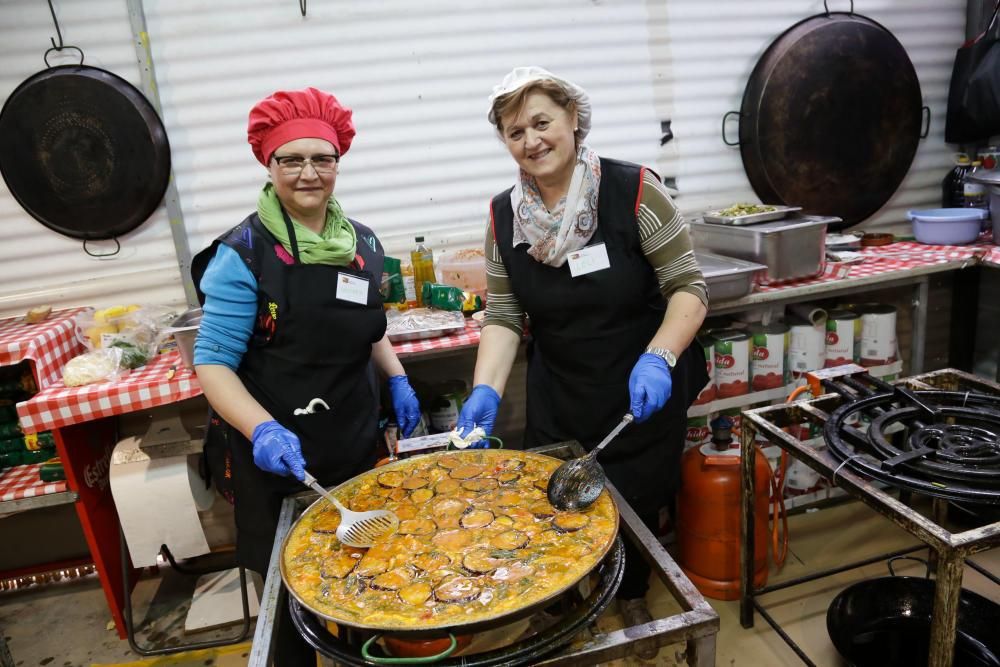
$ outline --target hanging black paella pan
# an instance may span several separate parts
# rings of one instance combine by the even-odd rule
[[[845,221],[830,230],[856,225],[878,211],[896,191],[912,163],[922,131],[922,112],[926,110],[929,128],[930,110],[923,106],[919,82],[911,60],[897,38],[879,23],[853,12],[853,1],[850,12],[828,12],[807,18],[782,33],[764,52],[749,77],[739,112],[728,112],[723,121],[723,141],[736,146],[724,136],[729,115],[739,115],[739,143],[743,165],[754,190],[763,202],[803,206],[803,213],[838,216]]]
[[[51,230],[86,241],[114,239],[138,227],[155,211],[162,199],[170,177],[170,151],[165,129],[156,111],[144,95],[127,81],[107,71],[83,64],[48,67],[25,80],[8,97],[0,114],[0,171],[13,197],[28,213]]]

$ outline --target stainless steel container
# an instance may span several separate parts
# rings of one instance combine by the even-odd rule
[[[183,364],[186,368],[193,369],[193,350],[203,313],[201,307],[187,310],[171,323],[169,330],[176,342]]]
[[[760,280],[763,284],[813,276],[822,272],[825,266],[825,237],[828,223],[842,222],[838,217],[802,215],[777,221],[745,226],[731,226],[705,223],[699,220],[692,221],[690,228],[696,251],[704,251],[766,265],[768,270]]]
[[[1000,245],[1000,169],[993,169],[991,170],[979,171],[969,176],[970,180],[982,183],[988,186],[990,214],[992,219],[992,240],[994,244]]]
[[[764,265],[724,256],[700,252],[695,252],[695,258],[708,285],[710,301],[714,303],[738,299],[750,293],[761,275],[762,277],[768,268]]]

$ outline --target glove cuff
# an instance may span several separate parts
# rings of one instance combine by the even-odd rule
[[[255,427],[252,433],[251,437],[251,441],[256,441],[263,431],[270,429],[272,426],[277,424],[277,420],[272,420],[268,421],[262,422]]]
[[[661,356],[657,354],[646,352],[641,355],[639,359],[645,359],[647,364],[651,363],[670,373],[671,369],[666,360]]]
[[[490,396],[498,403],[501,401],[501,398],[497,391],[491,386],[487,384],[479,384],[474,386],[472,392],[480,391]]]

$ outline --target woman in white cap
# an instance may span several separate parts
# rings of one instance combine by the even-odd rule
[[[471,392],[457,422],[462,435],[477,425],[490,432],[522,336],[525,314],[530,317],[531,340],[527,387],[526,448],[574,439],[590,450],[630,411],[636,419],[600,457],[607,476],[650,528],[657,528],[659,508],[668,504],[678,483],[688,407],[708,379],[702,350],[693,340],[707,312],[707,288],[694,257],[687,227],[655,173],[641,166],[601,157],[583,142],[591,127],[591,105],[584,89],[539,67],[519,67],[509,73],[491,95],[489,118],[520,170],[514,186],[492,198],[486,235],[487,307]],[[626,539],[626,573],[618,594],[626,621],[631,626],[652,620],[644,600],[650,568]],[[647,659],[656,654],[655,641],[638,642],[635,653]]]

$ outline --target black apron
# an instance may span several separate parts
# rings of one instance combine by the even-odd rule
[[[300,263],[291,220],[284,214],[293,251],[291,259],[254,214],[194,259],[192,271],[197,285],[218,243],[226,243],[239,252],[257,278],[259,307],[253,335],[237,373],[250,393],[277,421],[300,437],[307,470],[325,486],[338,484],[374,466],[379,404],[375,373],[371,363],[371,346],[384,336],[386,320],[379,290],[384,254],[372,231],[353,221],[358,239],[356,260],[348,267]],[[237,528],[237,557],[240,563],[258,572],[266,572],[283,497],[306,488],[294,478],[275,475],[258,468],[253,460],[252,445],[241,433],[216,417],[211,421],[206,439],[206,457],[220,490],[232,494]],[[363,305],[336,298],[337,286],[346,275],[368,280],[367,304]],[[310,414],[294,414],[318,397],[330,407]]]
[[[576,439],[589,451],[631,410],[628,383],[631,370],[662,323],[666,306],[653,269],[640,248],[636,211],[641,181],[641,166],[602,158],[602,173],[598,204],[598,227],[588,245],[605,244],[611,268],[572,278],[568,264],[558,268],[545,265],[528,256],[526,243],[512,248],[513,213],[508,191],[492,199],[494,235],[514,293],[528,317],[533,340],[529,348],[525,448]],[[701,348],[696,342],[680,355],[672,374],[672,395],[665,407],[643,423],[630,425],[600,457],[608,477],[639,514],[648,516],[667,502],[679,483],[679,461],[683,450],[687,408],[708,380]]]

